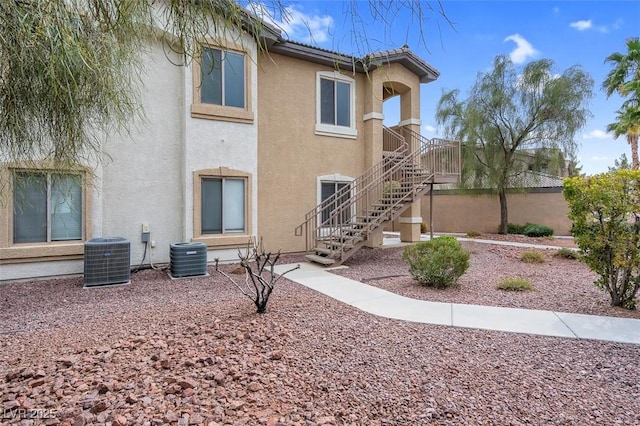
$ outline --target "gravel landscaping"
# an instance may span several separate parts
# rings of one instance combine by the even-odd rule
[[[254,305],[214,270],[209,277],[171,281],[164,271],[147,270],[132,275],[132,285],[84,290],[81,277],[0,285],[0,402],[4,418],[0,423],[90,425],[168,424],[243,425],[525,425],[623,425],[640,424],[640,345],[553,338],[410,323],[374,317],[286,280],[279,281],[265,315],[254,314]],[[408,273],[399,264],[400,249],[362,250],[341,273],[415,297],[458,302],[539,308],[576,312],[638,317],[637,313],[608,308],[608,298],[593,287],[593,276],[578,262],[553,259],[542,265],[527,265],[518,260],[517,249],[465,242],[472,253],[472,266],[456,288],[437,293],[415,286],[408,277],[380,278]],[[529,276],[538,290],[530,293],[507,294],[493,289],[492,282],[501,272]],[[300,257],[288,256],[284,262],[300,261]],[[19,419],[30,414],[41,418],[32,420]]]
[[[561,312],[634,318],[640,318],[640,310],[631,310],[610,306],[610,296],[604,291],[598,289],[594,283],[598,276],[585,264],[576,260],[554,257],[555,250],[549,249],[543,250],[470,242],[461,242],[462,247],[471,252],[470,266],[466,274],[461,277],[455,287],[444,290],[421,286],[409,275],[408,267],[401,259],[402,247],[375,250],[365,249],[359,251],[344,264],[350,268],[336,270],[335,273],[412,298],[434,301],[547,310]],[[499,280],[506,277],[519,277],[529,279],[536,290],[525,292],[509,292],[496,289]],[[545,261],[541,264],[522,262],[521,257],[524,251],[538,251],[543,254]],[[550,245],[555,241],[521,237],[517,241]],[[565,246],[571,245],[565,240],[556,240]]]

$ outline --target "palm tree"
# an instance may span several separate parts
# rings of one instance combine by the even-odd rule
[[[627,134],[627,140],[631,146],[632,168],[636,169],[640,167],[638,156],[638,137],[640,133],[640,38],[629,38],[626,42],[628,53],[624,54],[619,52],[613,53],[605,59],[605,63],[609,63],[613,66],[603,83],[603,88],[609,98],[614,92],[626,99],[621,109],[617,111],[616,122],[608,125],[606,130],[613,133],[615,138]]]
[[[640,168],[638,156],[638,141],[640,133],[640,108],[638,107],[629,106],[617,111],[616,122],[612,123],[607,126],[607,132],[613,133],[615,139],[622,135],[626,135],[627,141],[631,147],[632,170]]]

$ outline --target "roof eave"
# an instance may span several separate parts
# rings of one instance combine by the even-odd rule
[[[271,45],[269,51],[273,53],[276,53],[310,62],[324,65],[345,70],[350,70],[361,73],[365,72],[361,62],[355,58],[347,55],[342,55],[335,52],[332,52],[297,43],[292,43],[285,40],[280,40]]]

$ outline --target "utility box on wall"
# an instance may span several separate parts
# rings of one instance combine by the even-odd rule
[[[170,273],[173,278],[177,278],[203,276],[207,276],[207,248],[206,244],[199,242],[187,242],[185,243],[174,243],[170,244]]]

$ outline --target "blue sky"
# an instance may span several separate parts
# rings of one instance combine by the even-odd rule
[[[608,100],[600,87],[610,67],[604,63],[604,58],[616,51],[624,52],[626,38],[640,36],[640,0],[619,1],[612,0],[596,1],[496,1],[444,0],[441,4],[453,27],[435,13],[422,30],[426,44],[420,41],[420,34],[409,13],[397,15],[386,29],[366,22],[355,28],[356,32],[365,31],[369,45],[364,45],[351,35],[353,24],[348,8],[351,3],[360,9],[362,18],[367,21],[368,2],[334,1],[290,1],[289,21],[282,26],[290,39],[359,56],[366,52],[400,47],[404,44],[441,72],[440,78],[436,82],[423,85],[421,95],[421,115],[424,136],[441,136],[435,126],[436,105],[443,89],[459,89],[463,97],[470,90],[479,72],[490,69],[495,55],[509,54],[514,62],[523,64],[536,59],[545,58],[554,60],[557,74],[572,66],[579,65],[595,80],[594,95],[589,107],[593,115],[577,138],[579,163],[587,175],[602,172],[624,153],[630,158],[630,151],[624,136],[615,141],[611,135],[606,133],[606,126],[613,121],[622,101],[614,96]],[[394,124],[393,108],[385,106],[385,117]],[[429,3],[438,8],[438,3]]]

